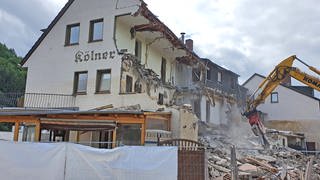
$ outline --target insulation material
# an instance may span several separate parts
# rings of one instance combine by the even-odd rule
[[[107,149],[98,149],[81,145],[66,143],[26,143],[0,142],[0,173],[6,176],[5,179],[12,180],[17,179],[34,180],[32,179],[55,180],[65,179],[68,180],[94,179],[123,180],[127,179],[138,180],[151,179],[155,180],[160,179],[177,179],[177,147],[154,147],[132,146],[116,148],[111,150]]]

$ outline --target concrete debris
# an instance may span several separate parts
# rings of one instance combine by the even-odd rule
[[[118,110],[132,110],[141,111],[141,105],[139,104],[135,104],[137,105],[126,106],[115,108],[113,109]]]
[[[207,154],[209,179],[231,179],[231,161],[230,148],[232,145],[236,145],[237,166],[239,174],[239,179],[272,179],[295,180],[305,179],[306,180],[320,179],[320,159],[316,157],[310,157],[297,150],[282,146],[273,146],[272,149],[263,149],[258,140],[252,133],[249,126],[244,122],[238,123],[235,125],[231,125],[228,127],[217,127],[201,122],[199,125],[199,142],[208,147]],[[235,138],[235,132],[239,138],[240,139]]]

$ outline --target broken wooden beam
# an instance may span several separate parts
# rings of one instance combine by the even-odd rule
[[[278,169],[262,161],[260,161],[256,159],[251,157],[248,157],[244,159],[249,163],[251,163],[261,166],[261,169],[263,169],[270,172],[276,174],[274,173],[278,173]]]

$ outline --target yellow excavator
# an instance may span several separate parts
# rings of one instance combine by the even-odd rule
[[[292,77],[297,80],[318,91],[320,91],[320,79],[312,75],[309,75],[303,72],[296,67],[293,67],[293,62],[296,60],[300,62],[318,75],[320,75],[320,71],[314,67],[310,66],[300,59],[294,55],[287,58],[278,64],[275,68],[260,84],[255,92],[251,95],[247,101],[246,109],[243,115],[247,117],[252,128],[254,134],[260,138],[261,143],[265,148],[269,147],[269,143],[265,135],[265,129],[261,121],[260,113],[256,108],[269,96],[278,85],[286,79]]]

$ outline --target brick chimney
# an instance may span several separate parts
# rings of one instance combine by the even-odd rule
[[[187,39],[185,42],[186,47],[190,50],[193,51],[193,40],[191,39]]]

